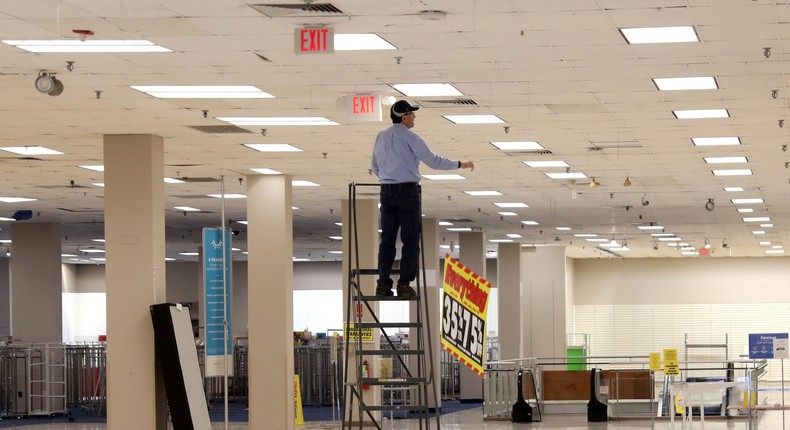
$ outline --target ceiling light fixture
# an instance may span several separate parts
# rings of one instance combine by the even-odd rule
[[[706,202],[704,206],[707,211],[713,211],[715,208],[715,204],[712,198],[709,198],[707,202]]]
[[[589,187],[591,188],[595,188],[599,186],[600,185],[596,180],[595,178],[592,178],[591,182],[589,183]]]
[[[35,80],[35,86],[38,91],[42,93],[45,93],[51,96],[58,96],[63,92],[64,88],[63,83],[55,78],[55,75],[44,71],[40,71],[39,74]]]
[[[632,183],[629,178],[630,177],[626,177],[623,183],[623,186],[625,187],[629,187],[633,184]]]

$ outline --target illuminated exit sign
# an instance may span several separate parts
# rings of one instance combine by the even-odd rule
[[[354,95],[346,97],[346,116],[348,122],[382,122],[381,95]]]
[[[334,29],[330,27],[308,27],[306,28],[298,28],[294,30],[294,49],[296,54],[313,54],[334,53]]]

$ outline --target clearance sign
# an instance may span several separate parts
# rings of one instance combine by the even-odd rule
[[[490,288],[490,283],[473,272],[447,254],[445,258],[441,330],[441,342],[442,346],[479,375],[483,377],[486,352],[486,317]]]

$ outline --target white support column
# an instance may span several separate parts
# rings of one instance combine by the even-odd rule
[[[499,342],[500,360],[523,358],[522,341],[522,332],[523,326],[521,310],[522,295],[521,290],[521,243],[500,243],[498,247],[497,276],[499,321],[500,320],[498,337]]]
[[[346,321],[349,290],[349,269],[357,268],[356,259],[360,259],[358,269],[376,269],[379,241],[379,220],[378,199],[356,199],[356,231],[353,230],[351,211],[348,200],[341,200],[342,211],[341,212],[343,257],[342,261],[343,297],[343,319],[345,324],[354,322],[354,309],[351,310],[351,321]],[[349,361],[346,367],[348,371],[347,381],[354,384],[357,380],[356,357],[356,343],[351,341],[347,355]],[[377,405],[381,403],[381,386],[374,385],[362,394],[366,405]],[[360,417],[355,398],[354,407],[346,411],[346,415],[355,426],[361,421],[364,426],[373,425],[366,413]],[[364,295],[374,295],[377,276],[365,275],[360,278],[360,287]],[[372,378],[380,376],[380,368],[379,357],[371,356],[366,358],[369,363]],[[374,330],[374,339],[372,343],[363,344],[364,349],[379,349],[380,345],[378,330]],[[363,306],[363,322],[375,322],[365,306]],[[379,312],[379,302],[368,302],[374,312]],[[381,421],[381,412],[374,412],[377,421]],[[348,397],[345,402],[347,408],[350,403],[350,393],[346,390]],[[357,244],[353,243],[353,235],[357,236]],[[350,245],[351,253],[348,252],[350,239]],[[358,246],[358,257],[355,251]]]
[[[24,342],[62,342],[62,279],[61,256],[61,228],[59,223],[24,223],[11,223],[12,256],[10,263],[11,333],[15,338]]]
[[[438,220],[433,218],[422,218],[422,234],[424,246],[421,250],[420,264],[421,268],[424,260],[425,268],[425,282],[427,297],[420,297],[427,303],[421,303],[421,308],[428,307],[430,315],[424,316],[422,320],[426,336],[429,323],[432,337],[426,339],[425,350],[425,356],[427,367],[426,372],[430,370],[431,363],[427,361],[431,358],[428,353],[429,342],[432,349],[433,358],[434,382],[428,386],[428,406],[432,409],[441,406],[441,364],[440,319],[441,313],[439,295],[442,286],[439,265],[439,243]],[[411,322],[417,322],[417,308],[410,303],[409,316]],[[417,369],[416,363],[410,363],[409,369],[416,375]],[[410,349],[416,349],[418,345],[414,342],[410,342]],[[415,339],[416,334],[410,331],[410,339]],[[436,390],[436,401],[434,402],[433,390]],[[422,284],[422,270],[420,270],[419,277]],[[422,295],[422,290],[417,292]]]
[[[155,374],[153,332],[149,306],[165,301],[164,155],[162,138],[154,135],[105,135],[104,140],[105,223],[107,326],[107,406],[108,428],[134,430],[143,428],[164,429],[166,425],[166,402],[161,377]]]
[[[459,233],[459,261],[465,266],[480,276],[486,279],[486,270],[485,257],[486,253],[484,232],[472,232],[470,233]],[[460,400],[470,402],[482,401],[483,397],[482,386],[482,378],[466,366],[460,365],[459,375],[460,383]]]
[[[566,323],[565,319],[566,307],[566,260],[564,247],[538,247],[529,252],[522,252],[522,282],[524,298],[521,311],[525,328],[522,333],[523,337],[523,347],[525,356],[565,356]]]
[[[0,259],[0,338],[4,338],[10,335],[10,307],[11,303],[10,296],[10,279],[9,264],[10,260],[3,255]],[[2,249],[0,252],[4,252]]]
[[[249,378],[249,430],[275,429],[290,430],[295,429],[294,410],[294,355],[293,332],[293,260],[292,177],[287,175],[247,175],[248,265]]]

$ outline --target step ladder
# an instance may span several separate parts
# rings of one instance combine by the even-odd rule
[[[429,386],[434,405],[438,405],[434,376],[433,349],[430,323],[431,315],[428,306],[426,286],[424,257],[422,253],[416,283],[417,297],[405,299],[396,296],[380,297],[361,291],[363,277],[378,277],[378,269],[360,268],[356,208],[357,187],[380,188],[379,184],[359,184],[351,182],[349,186],[348,232],[349,236],[347,254],[349,261],[346,324],[350,327],[353,323],[353,330],[347,328],[344,340],[345,361],[342,429],[351,429],[372,423],[378,430],[383,429],[376,415],[406,412],[409,416],[419,419],[419,429],[429,429],[431,421],[435,417],[436,429],[440,428],[438,407],[431,413],[429,405]],[[401,301],[416,307],[416,321],[381,322],[378,315],[378,307],[373,303]],[[402,375],[387,377],[363,374],[363,370],[372,362],[385,357],[392,358],[393,370],[397,365],[404,370]],[[390,392],[390,402],[385,402],[380,394],[373,402],[364,400],[364,389],[373,385]],[[398,348],[400,341],[392,334],[388,334],[385,329],[409,329],[409,349]],[[374,338],[363,339],[363,334],[372,332],[373,337],[381,335],[380,348],[372,348]],[[395,403],[394,396],[397,391],[405,395],[399,403]],[[420,248],[425,249],[421,232],[420,237]],[[362,321],[365,313],[369,316],[368,321]],[[398,274],[398,270],[393,268],[392,275]],[[350,372],[356,373],[353,379]]]

